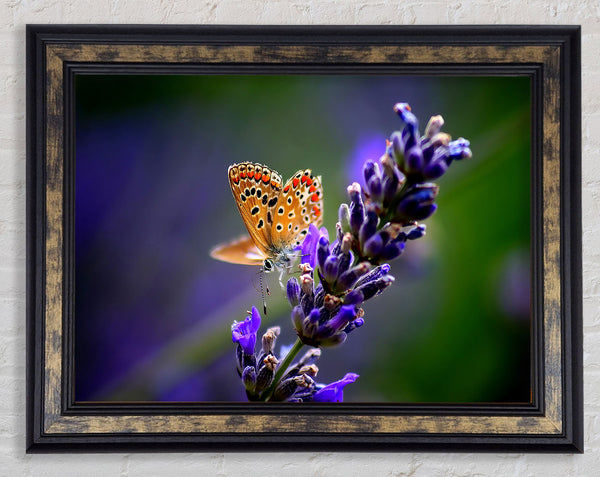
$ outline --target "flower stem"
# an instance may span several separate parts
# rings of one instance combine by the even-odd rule
[[[266,390],[262,394],[260,400],[266,402],[271,396],[277,386],[283,375],[290,365],[293,360],[304,345],[300,339],[298,338],[292,347],[278,367],[272,382]]]

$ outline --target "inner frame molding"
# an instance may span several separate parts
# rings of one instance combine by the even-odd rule
[[[154,27],[156,35],[136,35],[136,29],[115,27],[87,34],[86,27],[28,27],[28,217],[28,330],[28,450],[50,450],[57,445],[121,444],[194,445],[193,449],[242,445],[246,448],[253,436],[260,435],[261,443],[299,444],[301,451],[333,440],[342,446],[371,442],[387,448],[451,449],[455,446],[519,450],[526,448],[577,452],[581,450],[581,313],[580,294],[579,121],[565,121],[579,114],[577,53],[579,29],[565,27],[554,37],[527,37],[528,27],[503,35],[502,28],[446,27],[442,31],[456,36],[456,44],[440,40],[436,35],[412,36],[412,45],[403,37],[412,30],[399,27],[356,28],[343,31],[363,35],[335,37],[335,28],[304,28],[282,41],[277,28],[234,27],[210,30],[208,38],[194,33],[206,31],[192,26],[180,40],[177,29]],[[72,398],[72,375],[74,278],[72,267],[74,188],[72,136],[73,75],[96,70],[107,74],[201,72],[219,73],[224,68],[252,73],[305,71],[366,73],[380,71],[464,75],[529,75],[532,85],[532,314],[531,343],[532,402],[525,405],[497,405],[347,404],[332,406],[263,405],[231,403],[182,405],[98,403],[78,404]],[[481,32],[494,33],[487,44],[481,40]],[[162,32],[174,34],[174,38],[161,39]]]

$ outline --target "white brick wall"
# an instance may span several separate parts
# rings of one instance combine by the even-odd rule
[[[129,1],[107,0],[0,0],[0,324],[0,476],[116,476],[127,477],[160,475],[195,476],[323,476],[517,476],[592,476],[600,474],[600,162],[597,157],[600,139],[600,1],[508,0],[453,1],[431,0],[288,0],[144,0]],[[190,454],[24,455],[25,347],[25,43],[25,23],[160,23],[221,24],[511,24],[583,24],[583,246],[585,405],[585,455],[485,454],[349,454],[345,453],[257,454],[212,453]]]

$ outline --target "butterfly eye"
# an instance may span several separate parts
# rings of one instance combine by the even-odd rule
[[[269,272],[273,270],[273,261],[270,259],[265,259],[263,264],[263,268],[265,272]]]

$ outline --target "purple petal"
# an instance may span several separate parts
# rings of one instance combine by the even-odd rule
[[[315,225],[311,223],[309,226],[307,234],[301,246],[301,255],[302,253],[301,263],[303,264],[307,263],[314,269],[315,267],[316,249],[320,234],[319,235],[319,231]]]
[[[343,402],[343,390],[346,385],[354,382],[360,375],[353,373],[347,373],[342,379],[327,385],[320,389],[314,394],[313,399],[314,402]]]
[[[286,288],[287,297],[289,302],[293,307],[298,305],[300,298],[300,294],[301,290],[300,286],[296,277],[293,277],[288,280]]]
[[[243,349],[245,354],[253,354],[257,336],[256,333],[260,326],[261,320],[260,315],[256,307],[252,307],[251,316],[246,317],[244,321],[238,323],[234,323],[231,328],[232,332],[232,341],[239,344]]]
[[[356,307],[353,305],[345,305],[340,308],[340,310],[336,316],[332,318],[329,322],[324,325],[329,329],[333,330],[337,330],[341,329],[347,325],[356,315]]]

